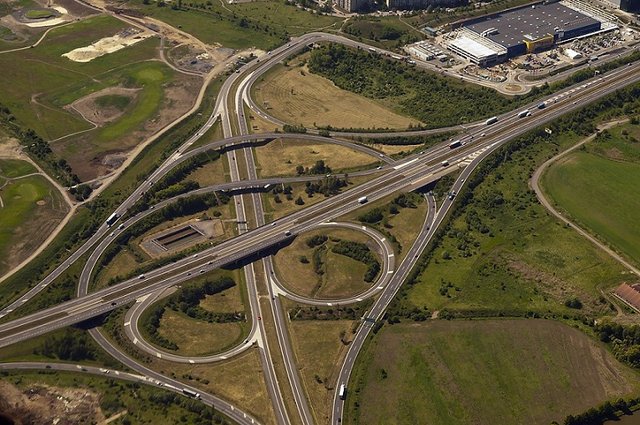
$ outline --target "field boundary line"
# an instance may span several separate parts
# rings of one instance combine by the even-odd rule
[[[27,155],[21,155],[20,159],[25,160],[33,165],[38,171],[38,173],[32,173],[28,176],[37,175],[41,175],[48,181],[58,190],[69,207],[69,209],[65,216],[47,238],[32,252],[30,256],[23,260],[22,262],[0,277],[0,283],[1,283],[19,271],[44,251],[58,235],[67,224],[75,213],[79,204],[72,202],[68,195],[67,190],[54,179],[50,176],[34,161]]]
[[[533,174],[529,182],[529,186],[535,191],[537,199],[549,212],[566,224],[570,226],[578,233],[588,240],[626,268],[638,276],[640,276],[640,270],[634,266],[611,248],[599,240],[593,235],[567,218],[554,207],[545,195],[540,186],[540,178],[547,168],[558,160],[581,147],[596,137],[600,131],[608,129],[628,121],[628,119],[623,119],[605,123],[598,127],[598,131],[583,139],[576,144],[554,156],[542,164]]]

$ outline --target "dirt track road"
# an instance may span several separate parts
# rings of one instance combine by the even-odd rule
[[[592,134],[575,145],[548,160],[534,172],[530,180],[530,187],[534,190],[539,201],[548,211],[563,222],[569,225],[576,231],[625,267],[640,277],[640,270],[633,265],[605,244],[577,225],[557,210],[551,203],[545,195],[539,184],[540,177],[548,167],[559,159],[574,151],[595,138],[597,134]],[[597,129],[602,130],[610,128],[627,121],[628,120],[618,120],[600,125]]]

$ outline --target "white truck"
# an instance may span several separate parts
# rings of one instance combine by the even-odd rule
[[[338,395],[341,400],[345,400],[346,398],[346,386],[344,383],[340,385],[340,386]]]
[[[115,213],[113,213],[107,218],[106,223],[108,227],[110,227],[117,221],[120,216],[119,214]]]
[[[199,399],[200,397],[200,393],[198,393],[189,389],[185,388],[183,388],[183,394],[192,397],[196,399]]]
[[[527,109],[524,110],[518,113],[518,118],[524,118],[528,116],[529,114],[529,110]]]
[[[498,121],[498,117],[496,116],[490,118],[485,121],[485,125],[490,125],[496,123]]]
[[[365,196],[361,196],[363,197],[358,198],[358,203],[362,204],[366,204],[364,203],[368,202],[368,198]]]

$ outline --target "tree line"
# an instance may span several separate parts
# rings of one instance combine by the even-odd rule
[[[366,273],[365,271],[364,280],[366,282],[372,282],[380,271],[380,264],[379,262],[366,244],[358,242],[341,240],[332,247],[332,252],[343,255],[365,264],[368,266]]]
[[[477,120],[507,110],[512,102],[505,97],[495,95],[494,91],[487,88],[463,85],[449,78],[415,69],[402,62],[388,60],[383,56],[349,48],[342,45],[328,44],[312,51],[308,64],[311,71],[328,78],[341,88],[374,99],[386,99],[397,103],[400,112],[426,123],[427,128],[443,127]]]

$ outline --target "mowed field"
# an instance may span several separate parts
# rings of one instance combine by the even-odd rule
[[[330,167],[333,173],[341,171],[350,170],[380,163],[377,158],[343,146],[287,139],[285,140],[275,140],[263,146],[257,147],[255,150],[261,177],[282,176],[296,175],[296,168],[299,164],[305,167],[312,167],[319,160],[323,160],[326,166]]]
[[[20,160],[0,160],[0,276],[7,272],[26,258],[44,241],[65,216],[69,208],[59,191],[54,187],[42,175],[29,175],[37,171],[29,162]]]
[[[302,57],[293,61],[289,66],[277,65],[254,86],[253,95],[256,103],[269,114],[291,124],[301,124],[307,127],[319,127],[332,126],[336,128],[392,128],[403,129],[420,123],[416,120],[397,114],[373,100],[336,87],[330,80],[309,72],[306,66],[299,66]]]
[[[545,174],[542,181],[545,191],[559,208],[565,211],[581,225],[585,227],[635,263],[640,266],[640,226],[638,226],[638,211],[640,211],[640,162],[637,157],[640,152],[640,147],[636,146],[637,142],[625,143],[619,139],[602,142],[593,142],[588,145],[586,151],[577,151],[561,159],[550,167]]]
[[[557,322],[542,320],[481,320],[477,321],[434,321],[417,324],[386,325],[362,355],[366,360],[358,376],[359,382],[349,390],[347,398],[349,416],[346,424],[418,424],[442,425],[547,424],[554,420],[561,422],[569,414],[576,414],[607,400],[631,394],[639,389],[640,379],[637,373],[619,363],[606,349],[576,329]]]

